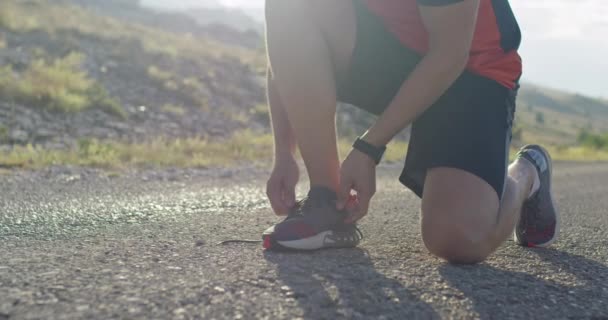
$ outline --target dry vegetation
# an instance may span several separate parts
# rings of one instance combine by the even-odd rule
[[[11,66],[0,67],[0,97],[28,105],[38,106],[52,110],[67,112],[76,112],[93,107],[104,109],[124,116],[122,109],[114,99],[110,98],[106,90],[95,81],[91,79],[80,69],[84,57],[80,54],[72,53],[63,58],[52,61],[46,61],[42,59],[36,59],[21,73],[15,72]]]
[[[248,64],[253,63],[263,64],[263,57],[251,54],[251,51],[243,48],[231,47],[210,39],[194,39],[192,35],[171,33],[137,24],[125,22],[108,16],[100,15],[80,7],[72,5],[56,4],[46,0],[28,0],[27,2],[14,0],[3,0],[0,4],[0,26],[16,32],[42,31],[51,35],[60,32],[68,31],[107,40],[127,40],[140,42],[145,49],[152,53],[164,54],[175,57],[197,59],[203,56],[212,57],[232,57]]]
[[[34,147],[30,145],[16,148],[9,152],[0,154],[0,167],[38,168],[50,165],[68,164],[86,166],[92,166],[111,169],[119,169],[129,167],[153,166],[198,167],[219,167],[254,163],[263,166],[272,163],[273,141],[270,135],[255,134],[250,131],[243,131],[235,134],[230,138],[222,141],[202,139],[187,139],[169,140],[159,139],[144,143],[131,144],[109,141],[105,142],[85,139],[80,141],[78,147],[70,150],[46,150]],[[385,158],[386,162],[402,161],[408,145],[402,142],[393,142],[389,147]],[[344,158],[351,149],[351,140],[342,139],[339,144],[340,153]]]
[[[74,34],[116,44],[114,50],[124,58],[133,60],[130,46],[120,47],[122,43],[137,44],[149,57],[183,61],[193,66],[192,70],[204,70],[205,84],[197,77],[182,74],[174,64],[146,64],[142,76],[167,92],[186,97],[185,101],[208,112],[208,97],[212,89],[228,95],[241,90],[236,83],[222,79],[221,72],[231,61],[240,63],[260,72],[265,68],[264,54],[247,48],[227,45],[212,39],[200,39],[188,34],[177,34],[98,14],[78,6],[54,3],[46,0],[1,0],[0,5],[0,49],[6,47],[7,42],[1,30],[6,30],[20,34],[42,32],[52,39],[61,34]],[[170,140],[154,138],[147,142],[129,143],[83,139],[76,147],[69,150],[46,150],[32,146],[15,147],[10,152],[0,153],[0,167],[19,167],[34,168],[55,164],[72,164],[113,168],[136,166],[163,166],[196,167],[223,166],[251,162],[268,164],[272,154],[272,136],[265,134],[242,131],[222,140],[211,140],[203,138]],[[515,130],[518,143],[547,143],[556,159],[571,160],[608,160],[608,136],[600,133],[608,131],[608,102],[535,88],[526,91],[520,97]],[[0,96],[24,104],[65,112],[77,112],[90,108],[101,108],[125,116],[115,97],[111,97],[100,83],[82,70],[85,54],[73,52],[57,57],[48,55],[41,48],[29,65],[19,69],[10,65],[0,66]],[[340,141],[340,151],[343,156],[350,150],[350,144],[359,129],[370,123],[370,117],[361,113],[353,113],[349,125],[342,127],[345,138]],[[258,104],[245,113],[222,109],[232,118],[245,123],[252,120],[268,122],[268,111],[266,105]],[[397,141],[391,144],[386,156],[388,162],[403,161],[407,143]],[[182,116],[188,111],[183,104],[162,102],[159,108],[167,113]],[[0,142],[8,135],[6,127],[0,124]],[[209,62],[221,61],[217,66]]]

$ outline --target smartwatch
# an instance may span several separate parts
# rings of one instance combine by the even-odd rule
[[[362,139],[358,137],[353,144],[353,148],[365,154],[375,161],[376,165],[380,163],[386,149],[386,146],[378,147],[373,145]]]

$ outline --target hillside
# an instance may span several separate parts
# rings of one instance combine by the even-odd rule
[[[90,138],[136,142],[153,140],[159,137],[175,139],[194,137],[227,138],[240,131],[250,128],[255,133],[269,133],[264,87],[265,57],[260,33],[251,30],[243,31],[225,24],[205,19],[204,15],[219,9],[228,16],[234,11],[219,7],[218,2],[209,1],[210,8],[201,8],[185,14],[178,11],[159,11],[139,7],[136,0],[58,0],[51,2],[43,0],[5,0],[0,3],[0,149],[7,149],[14,145],[32,144],[50,148],[73,147],[81,140]],[[516,125],[516,140],[520,143],[533,141],[560,145],[573,144],[582,130],[608,133],[608,102],[524,83],[520,93]],[[343,135],[352,136],[362,133],[373,121],[373,117],[351,107],[340,107],[338,118],[339,131]],[[241,15],[236,15],[230,24],[239,24]],[[400,137],[407,140],[407,129]]]
[[[581,130],[588,130],[594,132],[608,132],[608,101],[588,97],[577,94],[560,91],[525,83],[519,93],[516,121],[516,126],[522,129],[522,140],[529,142],[534,141],[555,144],[574,144]]]
[[[263,86],[264,62],[263,55],[258,48],[235,44],[235,38],[213,28],[203,27],[184,16],[157,13],[139,8],[127,0],[101,1],[26,1],[7,0],[0,3],[0,65],[2,69],[0,82],[0,141],[10,144],[33,143],[57,147],[74,145],[76,138],[143,140],[156,136],[178,137],[207,136],[224,137],[244,128],[266,129],[263,118],[259,124],[250,120],[256,106],[265,102]],[[225,27],[233,35],[248,35]],[[188,34],[178,28],[188,28]]]

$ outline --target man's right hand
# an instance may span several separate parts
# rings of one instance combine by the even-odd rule
[[[267,184],[266,192],[271,205],[274,211],[278,215],[283,216],[288,214],[290,209],[294,206],[296,201],[295,196],[295,188],[299,178],[299,168],[297,162],[293,156],[276,157],[273,170]]]

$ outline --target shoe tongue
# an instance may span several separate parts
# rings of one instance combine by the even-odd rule
[[[312,200],[315,203],[331,203],[337,200],[337,196],[336,192],[326,187],[319,186],[315,186],[310,188],[310,190],[308,194],[308,199]]]

